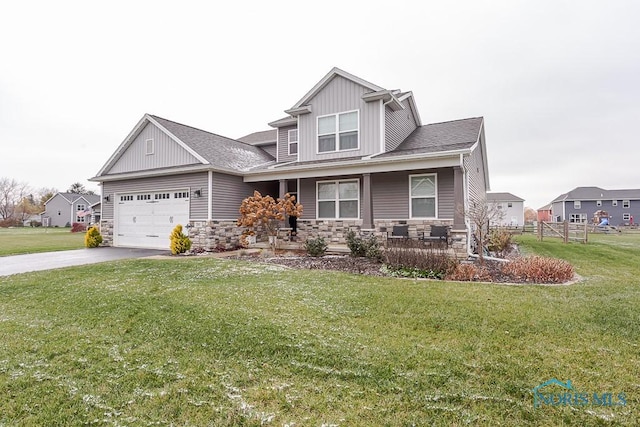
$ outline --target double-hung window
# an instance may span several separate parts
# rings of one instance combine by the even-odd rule
[[[291,155],[297,155],[298,151],[298,131],[297,129],[293,129],[288,131],[288,154]]]
[[[410,218],[435,218],[437,210],[437,178],[436,174],[427,174],[423,175],[409,175],[410,195]]]
[[[627,209],[630,208],[630,200],[623,200],[623,208]]]
[[[359,111],[354,111],[323,116],[319,116],[317,120],[318,148],[318,153],[322,153],[358,149],[359,145]]]
[[[340,218],[343,219],[358,219],[360,210],[359,205],[359,193],[360,189],[359,180],[324,181],[317,182],[317,218],[322,219]]]

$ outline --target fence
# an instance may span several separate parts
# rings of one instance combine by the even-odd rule
[[[546,237],[561,238],[565,244],[572,241],[583,243],[588,243],[588,223],[571,223],[567,221],[561,222],[544,222],[540,221],[538,224],[537,234],[538,240],[542,241]]]

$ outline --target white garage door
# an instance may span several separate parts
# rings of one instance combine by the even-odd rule
[[[174,191],[118,194],[116,198],[114,233],[114,246],[143,248],[170,249],[170,241],[169,236],[176,225],[181,224],[185,233],[189,217],[189,190],[184,190]]]

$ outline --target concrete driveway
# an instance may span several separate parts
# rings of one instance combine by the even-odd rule
[[[48,270],[72,266],[92,264],[123,259],[140,258],[158,255],[170,255],[169,250],[138,249],[130,248],[98,247],[99,248],[62,251],[0,257],[0,276],[4,276],[35,271]]]

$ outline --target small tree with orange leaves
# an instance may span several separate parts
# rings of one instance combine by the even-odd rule
[[[259,191],[254,191],[253,196],[244,199],[241,204],[239,211],[241,216],[237,221],[237,225],[250,228],[257,227],[263,227],[269,236],[274,236],[270,241],[275,250],[275,237],[280,226],[280,222],[284,220],[287,215],[298,217],[302,215],[303,209],[302,205],[296,203],[296,198],[288,193],[282,198],[275,199],[268,195],[262,196]]]

